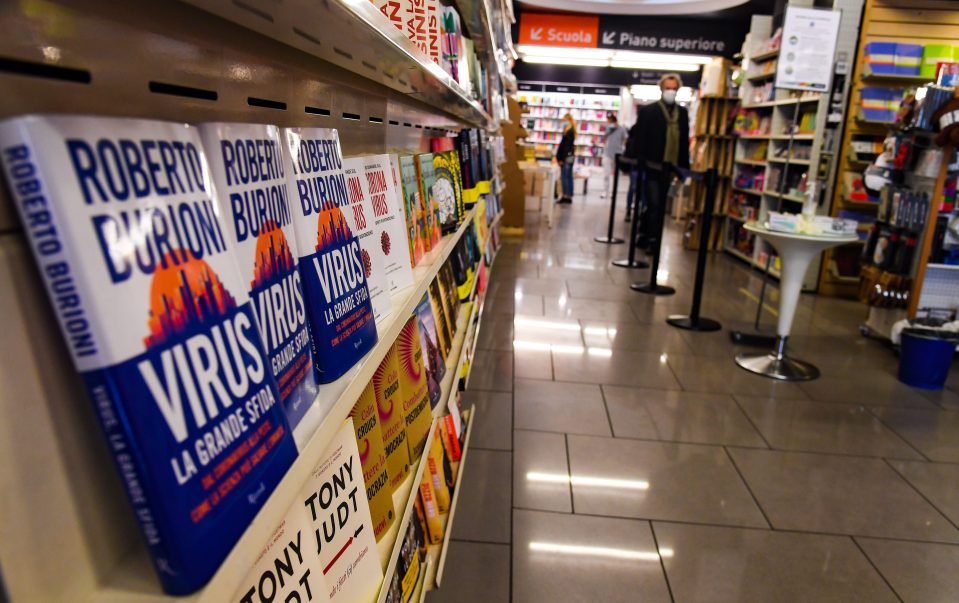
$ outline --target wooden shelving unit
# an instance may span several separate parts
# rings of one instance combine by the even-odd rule
[[[726,215],[726,201],[729,196],[734,160],[734,138],[731,131],[732,120],[739,103],[738,97],[723,97],[701,96],[699,100],[694,128],[694,142],[691,149],[691,168],[697,171],[704,171],[709,168],[715,168],[720,176],[716,191],[714,213],[710,236],[710,250],[720,250],[722,243],[723,222]],[[700,237],[699,231],[705,198],[705,182],[698,180],[693,180],[690,186],[686,218],[686,228],[692,235],[684,238],[684,245],[689,249],[698,249]]]
[[[927,2],[917,3],[910,0],[866,0],[862,21],[861,34],[856,52],[856,62],[851,78],[851,86],[844,130],[837,154],[838,160],[837,183],[841,183],[846,173],[861,173],[870,163],[854,159],[852,145],[854,140],[874,138],[881,140],[885,135],[890,124],[861,119],[859,111],[862,89],[868,87],[905,89],[929,82],[928,78],[917,76],[874,73],[864,58],[865,44],[878,41],[917,44],[954,44],[959,34],[959,25],[955,18],[955,6],[948,2]],[[827,295],[855,298],[859,292],[859,255],[863,245],[855,243],[826,251],[821,271],[820,291]],[[836,185],[831,200],[831,215],[838,216],[843,209],[875,214],[876,205],[857,204],[854,208],[844,199],[842,187]]]

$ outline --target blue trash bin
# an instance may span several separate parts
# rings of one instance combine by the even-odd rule
[[[948,375],[956,348],[956,342],[933,335],[911,333],[904,330],[901,337],[901,345],[898,378],[901,382],[913,387],[935,390],[943,388]]]

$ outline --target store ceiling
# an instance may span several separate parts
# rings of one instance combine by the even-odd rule
[[[525,8],[536,10],[548,10],[598,14],[695,16],[701,18],[714,18],[747,17],[753,14],[771,14],[776,0],[521,0],[521,5]]]

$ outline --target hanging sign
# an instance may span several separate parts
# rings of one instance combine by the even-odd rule
[[[725,21],[720,22],[704,20],[639,17],[616,15],[600,15],[599,20],[599,35],[598,46],[603,48],[644,52],[703,55],[732,57],[740,48],[747,31],[746,25]]]
[[[775,86],[779,88],[824,92],[828,90],[830,85],[841,14],[837,11],[787,6],[777,67]]]
[[[562,15],[541,13],[522,13],[520,17],[519,36],[518,44],[541,46],[552,46],[578,48],[596,48],[597,44],[599,20],[596,16]]]

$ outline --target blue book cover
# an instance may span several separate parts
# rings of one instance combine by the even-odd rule
[[[175,596],[190,593],[208,581],[296,458],[296,450],[244,285],[232,256],[233,248],[221,220],[197,129],[183,124],[142,120],[62,116],[26,116],[0,122],[0,160],[73,360],[86,385],[164,589]]]
[[[275,377],[290,426],[295,429],[316,398],[318,391],[307,324],[306,308],[300,275],[294,255],[295,237],[279,128],[271,125],[228,123],[207,123],[198,127],[211,170],[223,224],[233,246],[240,274],[247,287],[271,369]]]
[[[285,128],[283,132],[285,157],[288,163],[298,261],[307,303],[307,312],[317,374],[320,384],[335,381],[356,364],[377,343],[377,332],[365,272],[362,249],[344,214],[351,205],[344,172],[342,154],[336,130],[323,128]]]

